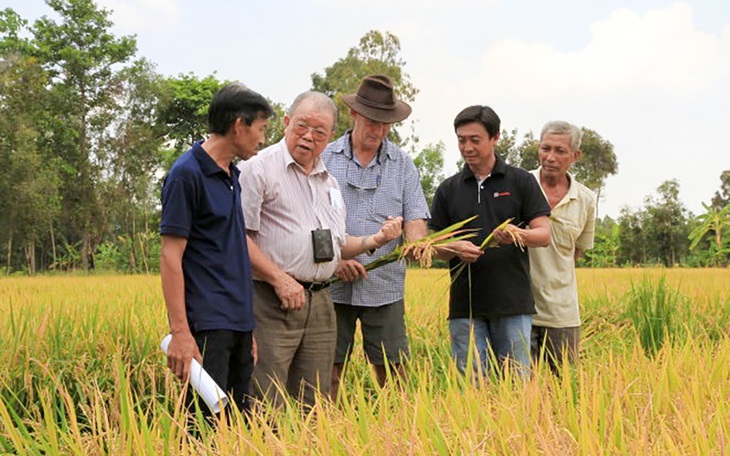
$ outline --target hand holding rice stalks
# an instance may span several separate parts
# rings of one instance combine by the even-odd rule
[[[492,247],[499,247],[499,243],[495,237],[495,232],[499,231],[503,231],[509,234],[515,246],[518,246],[524,253],[525,244],[524,237],[518,227],[509,223],[513,220],[513,218],[509,218],[496,227],[484,240],[479,247],[482,250]],[[467,266],[467,262],[462,261],[462,262],[453,268],[452,281],[462,273],[463,269]]]
[[[458,229],[451,232],[442,232],[436,233],[413,242],[407,243],[401,246],[399,259],[410,257],[417,261],[422,268],[429,268],[432,266],[433,258],[437,253],[437,246],[447,249],[449,244],[456,241],[474,237],[476,233],[470,233],[476,230],[460,230]],[[474,218],[459,223],[463,225]]]
[[[468,239],[476,236],[473,229],[462,229],[463,226],[476,218],[476,215],[470,218],[454,224],[442,230],[424,237],[416,241],[411,242],[407,242],[395,248],[391,253],[384,255],[365,265],[365,270],[370,271],[384,265],[410,257],[417,261],[421,267],[432,267],[433,258],[437,252],[437,247],[448,248],[448,244],[457,241]],[[335,283],[341,280],[337,276],[329,279],[329,283]]]
[[[498,230],[506,232],[511,238],[513,244],[519,248],[523,253],[526,246],[524,236],[520,229],[515,225],[509,223],[513,220],[513,218],[509,218],[494,229],[492,233],[484,240],[480,247],[483,250],[490,247],[499,247],[499,242],[495,239],[494,234]]]

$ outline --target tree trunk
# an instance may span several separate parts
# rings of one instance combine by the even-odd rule
[[[130,269],[135,272],[137,272],[137,267],[138,262],[137,260],[136,243],[137,235],[135,218],[133,214],[131,217],[132,225],[130,243],[129,248],[130,246]]]
[[[140,240],[140,245],[142,249],[142,258],[144,265],[146,275],[150,273],[148,257],[147,256],[147,249],[149,245],[149,240],[148,233],[149,235],[148,217],[146,207],[143,212],[144,213],[145,239],[144,244],[141,237]]]
[[[52,246],[52,254],[53,260],[52,264],[56,265],[57,259],[57,251],[55,241],[54,231],[53,227],[53,223],[52,222],[48,225],[50,225],[50,235]]]
[[[35,254],[35,243],[32,241],[28,241],[24,248],[25,256],[26,260],[27,274],[31,276],[35,274],[36,269]]]
[[[10,230],[7,249],[6,275],[9,275],[11,271],[12,249],[13,234]]]
[[[84,230],[83,236],[81,255],[82,266],[85,271],[89,272],[90,263],[89,258],[90,260],[90,251],[91,237],[89,231],[88,233],[88,228]]]

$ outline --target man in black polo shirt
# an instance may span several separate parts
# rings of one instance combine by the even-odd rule
[[[254,365],[255,345],[252,334],[254,328],[252,272],[248,253],[244,219],[242,212],[238,169],[231,162],[237,158],[245,160],[256,154],[264,142],[267,122],[274,112],[264,97],[239,83],[224,86],[213,98],[208,111],[209,138],[195,144],[175,162],[163,184],[161,227],[161,279],[172,338],[168,347],[168,366],[179,379],[188,380],[192,358],[196,359],[241,410],[247,410],[250,379]],[[206,414],[211,413],[201,399],[201,409]]]
[[[513,243],[513,239],[507,232],[497,230],[494,236],[500,247],[487,249],[482,255],[477,246],[466,240],[451,245],[449,251],[440,250],[440,257],[450,260],[452,275],[460,260],[470,264],[457,276],[452,278],[449,313],[452,353],[460,370],[465,371],[471,333],[477,358],[481,363],[481,368],[486,372],[491,350],[501,362],[508,357],[524,378],[529,374],[531,322],[535,309],[530,283],[528,254]],[[494,153],[494,147],[499,138],[500,119],[492,109],[486,106],[471,106],[459,113],[454,120],[459,149],[465,162],[463,169],[440,184],[434,197],[430,227],[436,231],[475,215],[479,216],[465,228],[479,228],[478,235],[473,242],[478,245],[500,224],[511,217],[528,248],[545,247],[550,243],[549,206],[536,181],[528,172],[508,165]]]

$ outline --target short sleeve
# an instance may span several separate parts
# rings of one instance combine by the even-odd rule
[[[585,202],[586,218],[583,229],[576,242],[576,247],[583,251],[591,249],[594,245],[596,210],[597,202],[594,194],[582,194],[581,196]]]
[[[405,174],[404,185],[404,201],[403,216],[405,221],[430,218],[429,209],[423,191],[420,180],[420,176],[418,170],[410,157],[403,155],[406,161],[404,173]]]
[[[246,229],[252,231],[260,231],[261,209],[263,203],[265,187],[262,168],[255,161],[249,161],[239,164],[240,173],[239,180],[241,188],[241,201],[243,214],[246,222]]]
[[[527,223],[536,218],[542,216],[549,216],[551,212],[549,204],[538,182],[532,174],[525,172],[522,180],[524,187],[525,195],[523,201],[521,219]]]
[[[190,233],[193,222],[195,192],[194,189],[195,185],[192,179],[186,178],[179,173],[171,173],[164,181],[162,192],[162,205],[160,229],[160,235],[173,235],[188,238]]]

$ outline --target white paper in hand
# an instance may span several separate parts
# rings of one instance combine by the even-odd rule
[[[202,367],[196,359],[192,359],[190,370],[190,383],[195,391],[199,394],[212,412],[217,414],[227,405],[229,400],[226,394]],[[167,355],[168,346],[172,338],[172,334],[168,334],[162,341],[160,346],[163,352]]]

